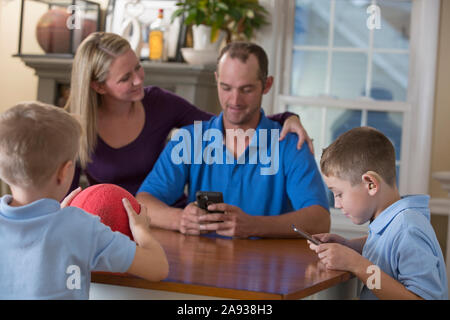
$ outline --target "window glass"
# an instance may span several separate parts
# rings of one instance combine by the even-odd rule
[[[313,139],[316,152],[316,161],[320,160],[321,150],[329,145],[341,134],[355,127],[365,125],[373,127],[383,132],[392,142],[395,148],[396,154],[397,184],[402,167],[401,154],[404,121],[407,108],[402,109],[407,100],[408,92],[410,23],[412,0],[296,0],[291,67],[288,71],[291,75],[289,84],[285,89],[300,102],[288,106],[288,110],[299,114],[305,128]],[[375,17],[374,13],[378,14],[379,27],[369,28],[369,19]],[[369,111],[367,107],[366,98],[371,100]],[[311,98],[317,99],[317,103],[310,103]],[[348,106],[340,100],[351,101]],[[333,199],[330,195],[330,204],[333,208]],[[301,102],[307,98],[308,102]]]
[[[330,10],[330,0],[317,0],[313,1],[307,0],[297,0],[296,3],[294,31],[294,45],[324,46],[328,46]]]
[[[411,9],[412,5],[411,1],[387,0],[378,0],[377,3],[380,9],[380,20],[381,28],[376,30],[374,33],[374,47],[377,48],[402,49],[409,49],[410,29],[410,23]]]
[[[369,44],[369,30],[366,26],[367,15],[366,12],[367,4],[359,3],[353,1],[343,0],[335,0],[334,33],[334,46],[339,47],[367,48]]]
[[[378,53],[373,54],[373,60],[372,79],[371,84],[372,92],[371,97],[377,100],[383,100],[406,101],[407,97],[409,61],[409,54]]]
[[[308,96],[317,96],[325,92],[327,69],[327,52],[307,51],[294,51],[293,56],[291,90],[291,95]]]
[[[366,85],[367,69],[367,55],[363,53],[333,52],[331,79],[331,95],[335,97],[346,99],[355,99],[364,96],[364,90]]]

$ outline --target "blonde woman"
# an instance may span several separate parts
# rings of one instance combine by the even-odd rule
[[[138,59],[127,40],[115,34],[98,32],[87,37],[79,47],[73,61],[70,96],[66,108],[78,115],[85,133],[80,154],[80,163],[87,163],[76,171],[71,191],[78,186],[81,169],[85,172],[90,184],[109,183],[120,185],[134,195],[153,166],[164,147],[167,136],[172,129],[192,124],[196,120],[209,120],[213,115],[197,108],[179,96],[154,86],[144,87],[144,71]],[[281,138],[289,132],[296,132],[299,137],[299,148],[306,139],[312,152],[311,141],[296,115],[288,112],[271,117],[275,120],[284,124]]]

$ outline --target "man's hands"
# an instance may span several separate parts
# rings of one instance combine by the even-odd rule
[[[185,207],[181,213],[180,221],[179,226],[179,231],[184,234],[193,235],[198,235],[202,233],[200,229],[200,224],[199,217],[207,214],[207,212],[196,205],[194,201]]]
[[[238,207],[223,203],[219,204],[212,204],[208,206],[208,210],[213,211],[222,211],[225,213],[208,213],[206,210],[200,209],[194,202],[187,205],[181,214],[179,231],[184,234],[195,235],[214,231],[218,234],[223,236],[238,237],[246,238],[250,236],[253,230],[252,217],[244,212]]]

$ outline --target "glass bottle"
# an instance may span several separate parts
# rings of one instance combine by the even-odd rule
[[[164,42],[165,34],[165,27],[163,21],[163,9],[158,9],[158,16],[156,20],[150,25],[149,40],[149,59],[153,61],[162,61],[166,60],[165,57],[165,40]]]

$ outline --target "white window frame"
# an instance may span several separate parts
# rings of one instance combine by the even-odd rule
[[[440,0],[412,0],[409,60],[408,92],[406,102],[384,101],[376,101],[369,99],[348,100],[324,96],[318,98],[314,97],[300,97],[287,95],[290,72],[284,72],[290,69],[291,60],[295,5],[295,0],[267,0],[262,1],[272,14],[272,29],[262,43],[265,48],[269,48],[272,66],[269,71],[276,76],[272,95],[267,97],[271,106],[263,105],[269,113],[284,112],[289,104],[345,108],[352,107],[356,109],[384,111],[403,111],[402,151],[400,182],[400,194],[407,194],[428,193],[430,170],[435,83],[439,24]]]

